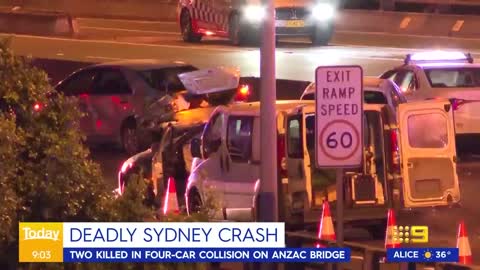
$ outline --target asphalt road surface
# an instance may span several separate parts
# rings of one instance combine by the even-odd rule
[[[77,62],[100,62],[124,59],[154,58],[174,61],[178,60],[188,62],[199,67],[210,67],[219,65],[240,67],[243,76],[259,76],[259,50],[255,48],[238,48],[230,46],[226,41],[213,39],[197,44],[185,44],[180,39],[174,23],[143,22],[133,22],[117,20],[82,19],[80,23],[80,39],[70,39],[24,36],[13,36],[11,45],[17,54],[39,58],[70,60],[74,62],[40,62],[40,66],[47,69],[54,83],[75,69],[86,64]],[[384,41],[378,46],[352,46],[344,43],[323,47],[313,47],[301,41],[291,41],[279,44],[277,51],[277,78],[313,81],[315,68],[320,65],[361,65],[366,75],[376,76],[387,69],[402,63],[405,54],[417,51],[409,44],[404,44],[405,48],[394,48],[399,45],[393,40]],[[425,214],[408,221],[399,220],[399,225],[427,225],[431,226],[429,247],[455,246],[457,225],[462,218],[466,222],[475,262],[480,263],[480,211],[476,197],[480,186],[480,162],[473,161],[460,164],[459,169],[463,202],[462,208],[443,211],[428,210]],[[126,156],[120,151],[107,146],[97,149],[92,149],[92,157],[101,164],[106,181],[114,188],[116,184],[116,174]],[[351,240],[360,241],[382,247],[383,241],[370,240],[365,233],[353,230],[351,234],[346,234]],[[473,51],[475,57],[478,52]]]
[[[228,41],[211,38],[199,44],[188,44],[181,41],[175,24],[171,22],[160,23],[156,22],[133,22],[117,20],[79,19],[80,40],[26,36],[15,36],[12,40],[13,46],[18,53],[25,55],[34,55],[38,57],[60,59],[71,59],[92,62],[97,62],[123,59],[156,58],[189,62],[200,67],[208,67],[219,64],[239,66],[243,75],[259,76],[259,48],[239,48],[228,45]],[[399,45],[394,38],[385,40],[384,36],[375,40],[390,43],[380,46],[353,46],[342,43],[324,47],[313,47],[303,40],[290,40],[285,43],[279,43],[277,53],[277,77],[288,79],[313,80],[314,70],[318,65],[328,65],[357,64],[363,66],[367,75],[378,75],[387,68],[401,64],[406,54],[416,51],[404,44],[405,48],[394,48]],[[362,40],[360,36],[349,41]]]

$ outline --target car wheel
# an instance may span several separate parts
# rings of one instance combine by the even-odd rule
[[[200,42],[202,38],[202,36],[193,32],[192,22],[191,21],[191,17],[188,11],[183,11],[181,17],[180,21],[181,27],[182,37],[185,42],[196,43],[196,42]]]
[[[140,147],[137,131],[136,124],[133,122],[128,122],[122,127],[121,132],[121,141],[123,149],[130,156],[135,154],[139,152]]]
[[[317,26],[314,30],[314,31],[311,37],[312,44],[316,46],[327,46],[332,37],[333,33],[333,27],[331,26]]]
[[[238,14],[234,14],[231,18],[229,24],[229,38],[232,45],[239,46],[244,45],[245,41],[245,37],[244,31],[242,31],[241,23],[240,21],[240,17]]]
[[[202,202],[200,196],[197,191],[192,191],[189,196],[188,200],[188,204],[189,214],[199,213],[201,210],[202,206]]]

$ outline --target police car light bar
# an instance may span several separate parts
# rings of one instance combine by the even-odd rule
[[[466,53],[451,51],[433,51],[429,52],[421,52],[407,55],[404,62],[407,64],[414,62],[464,62],[473,63],[473,58],[470,53]]]

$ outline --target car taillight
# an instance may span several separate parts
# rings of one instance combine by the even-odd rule
[[[464,104],[465,104],[465,100],[461,99],[453,99],[451,103],[452,103],[452,106],[453,110],[458,110],[460,107],[461,106]]]
[[[277,147],[278,165],[279,175],[282,179],[288,177],[287,174],[286,156],[285,149],[285,135],[280,133],[277,137]]]
[[[240,85],[238,88],[237,93],[235,97],[235,101],[238,101],[243,102],[248,101],[248,99],[250,95],[250,86],[245,84],[246,85]]]
[[[399,173],[400,171],[400,154],[398,142],[398,138],[397,133],[395,129],[390,130],[390,142],[391,150],[390,148],[391,154],[391,166],[395,173]]]
[[[36,112],[38,112],[42,110],[43,106],[44,105],[38,102],[33,105],[33,110]]]

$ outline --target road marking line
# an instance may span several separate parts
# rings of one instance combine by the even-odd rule
[[[120,22],[124,22],[150,24],[177,24],[177,22],[175,21],[157,21],[151,20],[153,21],[143,20],[123,19],[114,19],[96,18],[82,17],[78,17],[75,19],[82,21],[109,21],[116,22],[114,21]]]
[[[120,58],[109,57],[97,56],[87,56],[84,58],[91,59],[95,59],[110,60],[128,60],[130,59]]]
[[[6,36],[15,38],[15,37],[36,39],[40,40],[61,41],[65,41],[75,43],[87,43],[96,44],[117,45],[121,45],[140,46],[156,48],[167,48],[190,49],[206,51],[212,51],[235,52],[247,52],[239,48],[218,48],[220,47],[215,48],[204,46],[191,46],[169,45],[165,45],[142,43],[124,42],[120,42],[104,40],[97,40],[93,39],[89,40],[74,39],[54,37],[46,37],[29,35],[7,34],[0,33],[0,37]]]
[[[452,39],[468,41],[480,41],[480,39],[478,38],[473,38],[457,37],[451,38],[453,37],[439,36],[425,35],[409,34],[393,33],[375,32],[355,31],[342,30],[340,31],[335,32],[338,33],[349,34],[366,35],[370,35],[395,36],[406,37],[406,38],[410,37],[423,38],[433,39],[431,38],[442,39]]]
[[[370,60],[374,60],[395,61],[395,62],[400,61],[404,61],[404,59],[403,58],[391,57],[385,57],[368,55],[364,56],[358,56],[345,54],[343,55],[342,56],[341,54],[333,56],[339,59],[357,59]],[[295,52],[291,53],[285,52],[283,53],[299,56],[305,56],[309,57],[314,56],[321,56],[327,53],[333,53],[331,52]]]
[[[455,32],[459,32],[461,29],[464,23],[464,20],[457,20],[455,24],[453,26],[451,30],[451,31]]]
[[[27,35],[13,35],[14,38],[28,38],[40,40],[62,41],[66,41],[76,43],[84,43],[114,45],[120,45],[141,46],[155,48],[167,48],[190,49],[207,51],[234,52],[243,52],[241,53],[249,52],[249,49],[243,49],[234,47],[230,48],[214,47],[216,48],[205,46],[192,46],[170,45],[151,44],[147,43],[124,42],[104,40],[84,40],[64,38],[54,37],[46,37]],[[404,59],[396,58],[378,57],[370,56],[362,57],[346,55],[341,58],[364,59],[374,59],[392,61],[401,61]],[[310,56],[316,53],[308,53],[300,52],[298,53],[294,53],[291,55],[305,55]],[[258,52],[258,49],[256,49],[251,52]],[[0,34],[0,37],[7,35],[5,34]],[[8,37],[13,36],[9,34]]]
[[[400,29],[404,29],[407,28],[411,20],[411,18],[410,17],[406,17],[401,21],[400,25]]]
[[[134,32],[142,33],[159,34],[173,34],[180,35],[180,33],[178,32],[157,31],[151,30],[141,30],[131,29],[119,28],[101,27],[81,26],[78,28],[83,29],[91,29],[96,30],[111,31],[115,31]]]

